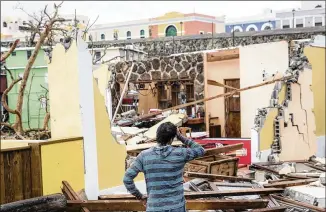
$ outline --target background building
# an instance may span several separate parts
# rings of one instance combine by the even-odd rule
[[[154,18],[117,23],[96,25],[90,30],[90,34],[93,41],[116,40],[136,39],[147,38],[154,38],[172,36],[192,35],[199,34],[204,34],[219,33],[224,32],[224,16],[218,17],[211,16],[195,13],[186,14],[175,12],[170,12],[162,16]]]
[[[279,29],[288,28],[311,27],[318,26],[325,26],[325,2],[323,1],[302,1],[301,4],[301,8],[276,12],[276,28],[281,28]]]
[[[265,9],[262,14],[257,15],[255,16],[251,16],[243,17],[235,19],[229,19],[226,21],[225,28],[225,32],[230,33],[234,31],[237,32],[253,31],[257,31],[270,30],[275,28],[275,14],[273,10],[269,9]]]
[[[47,99],[45,94],[47,93],[46,89],[48,88],[47,73],[47,63],[45,59],[45,53],[42,48],[39,52],[34,64],[31,70],[27,83],[25,91],[23,108],[22,117],[23,126],[25,129],[32,128],[41,128],[43,124],[44,117],[46,113],[46,109]],[[23,76],[24,69],[27,64],[29,58],[34,48],[26,47],[28,48],[16,48],[14,52],[6,59],[6,65],[13,75],[14,79],[18,79],[18,78]],[[18,82],[11,90],[8,94],[7,100],[9,108],[16,108],[18,92],[21,82]],[[13,124],[15,120],[15,114],[9,114],[9,123]],[[12,80],[9,74],[6,74],[7,81],[7,85],[11,84]],[[2,52],[8,50],[5,48],[1,48]]]

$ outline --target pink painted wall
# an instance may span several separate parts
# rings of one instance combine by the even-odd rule
[[[150,38],[158,38],[159,37],[158,34],[158,25],[153,25],[149,26],[151,29],[152,33],[152,37]]]
[[[185,22],[183,25],[184,29],[183,30],[185,31],[184,35],[189,35],[200,34],[199,31],[204,31],[204,34],[207,34],[207,32],[212,32],[212,23],[208,23],[197,21],[191,21],[189,22]],[[213,32],[215,32],[215,24],[213,24]]]

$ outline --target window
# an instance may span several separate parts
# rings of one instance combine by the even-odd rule
[[[113,36],[114,40],[118,40],[118,31],[116,29],[113,34]]]
[[[105,40],[105,34],[101,34],[101,40]]]
[[[145,38],[145,31],[144,30],[140,30],[140,38]]]
[[[239,29],[235,29],[234,32],[240,32],[240,30]]]
[[[283,29],[290,28],[290,25],[283,25]]]
[[[203,35],[204,33],[204,31],[199,31],[199,34]]]
[[[315,22],[315,26],[322,26],[322,22]]]
[[[266,30],[271,30],[271,27],[269,26],[267,26],[263,29]]]
[[[7,28],[5,27],[7,27],[7,23],[5,22],[3,22],[3,27]]]
[[[12,54],[12,56],[16,56],[16,52],[12,52],[11,56]]]
[[[101,52],[97,51],[99,52],[95,52],[95,59],[98,60],[101,56]]]
[[[45,109],[47,104],[47,100],[46,97],[42,97],[41,99],[40,97],[41,107],[43,109]]]
[[[15,25],[16,24],[19,22],[15,21]]]
[[[177,36],[177,31],[176,27],[175,27],[171,25],[166,28],[166,32],[165,33],[166,37],[173,36]]]
[[[252,26],[251,29],[250,27],[248,31],[255,31],[255,30]]]
[[[27,50],[27,61],[31,56],[31,52],[32,54],[31,50]]]
[[[299,28],[303,27],[303,24],[296,24],[296,28]]]
[[[127,39],[131,39],[131,32],[129,31],[127,31]]]

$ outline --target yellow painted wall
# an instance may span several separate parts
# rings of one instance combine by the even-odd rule
[[[316,136],[321,136],[325,135],[325,48],[317,47],[306,47],[304,50],[305,55],[307,56],[309,61],[312,65],[312,86],[311,86],[313,94],[314,100],[314,109],[313,109],[315,117],[316,129]]]
[[[279,93],[278,94],[278,104],[281,104],[279,105],[283,104],[283,103],[286,98],[286,86],[287,85],[283,84],[281,89]]]
[[[69,182],[72,187],[76,192],[84,188],[84,169],[83,146],[83,140],[81,139],[76,140],[72,139],[72,141],[51,144],[41,145],[42,174],[43,186],[43,194],[46,195],[61,192],[62,181],[64,180]]]
[[[162,24],[158,25],[158,33],[159,37],[163,37],[165,36],[165,32],[166,28],[170,25],[174,25],[176,27],[177,31],[177,35],[181,35],[181,26],[180,22],[175,22],[177,23],[167,24]],[[176,12],[169,12],[171,13],[166,13],[166,14],[160,17],[154,19],[159,20],[166,20],[176,18],[184,17],[184,14]],[[183,32],[184,30],[184,26],[182,28]]]
[[[71,45],[70,49],[66,52],[62,44],[57,44],[52,53],[52,62],[48,66],[48,75],[50,107],[51,119],[51,135],[53,140],[54,139],[72,137],[78,137],[82,136],[81,125],[81,118],[79,104],[80,100],[79,83],[77,60],[77,50],[75,40]]]
[[[96,126],[96,135],[97,141],[98,159],[99,181],[99,186],[101,190],[117,186],[123,185],[123,179],[125,172],[125,159],[127,155],[126,152],[126,147],[117,143],[113,137],[111,133],[110,121],[109,120],[104,103],[104,98],[100,93],[96,83],[95,79],[93,79],[94,95],[95,118]],[[141,175],[135,180],[142,180],[145,178]]]
[[[97,80],[97,84],[100,92],[103,97],[105,96],[105,91],[107,87],[108,83],[108,81],[110,78],[111,72],[108,71],[108,66],[104,64],[99,67],[99,68],[94,71],[93,70],[93,75]]]
[[[145,88],[148,90],[143,90],[139,91],[139,92],[144,95],[138,95],[139,101],[138,110],[139,111],[137,112],[141,114],[143,110],[145,115],[149,113],[149,109],[154,108],[158,108],[158,95],[156,94],[154,95],[151,91],[155,86],[153,82],[151,86],[151,87],[147,84],[145,84]]]
[[[278,109],[276,108],[271,108],[268,112],[267,116],[264,122],[263,126],[260,131],[259,136],[260,136],[259,139],[259,150],[261,151],[270,149],[274,139],[274,120],[278,113]]]

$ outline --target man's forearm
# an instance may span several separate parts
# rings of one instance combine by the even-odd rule
[[[137,189],[133,180],[133,179],[130,178],[125,176],[124,180],[124,184],[128,192],[134,196],[138,199],[142,199],[143,198],[143,194]]]
[[[191,139],[185,137],[179,133],[178,132],[177,137],[184,145],[185,145],[191,148],[197,148],[202,146],[200,145]]]

